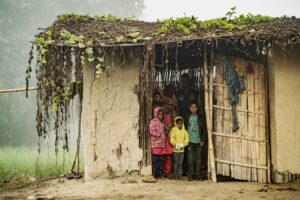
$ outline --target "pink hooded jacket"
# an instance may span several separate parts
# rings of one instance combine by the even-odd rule
[[[150,122],[149,126],[151,142],[151,147],[154,148],[161,147],[165,147],[165,139],[164,124],[161,120],[158,119],[158,112],[163,109],[159,108],[161,107],[156,107],[154,110],[154,117]]]

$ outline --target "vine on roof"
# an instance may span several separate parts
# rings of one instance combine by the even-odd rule
[[[162,24],[155,34],[158,35],[164,34],[173,31],[178,31],[183,33],[187,35],[200,29],[217,29],[230,30],[228,31],[235,30],[244,30],[247,26],[262,22],[272,21],[274,19],[270,16],[256,15],[251,14],[235,16],[236,12],[236,7],[232,7],[226,14],[225,17],[213,19],[205,21],[199,21],[197,17],[191,16],[193,17],[182,17],[174,19],[172,18],[157,21]]]

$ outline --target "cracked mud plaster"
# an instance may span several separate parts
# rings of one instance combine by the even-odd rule
[[[139,163],[142,159],[143,153],[141,148],[139,148],[138,130],[139,116],[139,106],[138,97],[134,92],[134,86],[139,83],[139,71],[142,63],[136,59],[132,59],[126,58],[126,63],[121,67],[111,67],[108,71],[109,77],[105,71],[99,80],[93,82],[94,72],[93,66],[89,65],[85,66],[83,70],[84,83],[83,98],[83,127],[84,143],[85,173],[86,179],[101,177],[124,176],[132,171],[141,171]]]

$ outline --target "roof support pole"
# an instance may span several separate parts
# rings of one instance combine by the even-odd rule
[[[203,55],[204,59],[203,67],[204,65],[204,77],[205,97],[205,110],[207,126],[208,134],[208,179],[212,181],[213,182],[217,182],[216,173],[215,162],[214,153],[214,149],[212,139],[212,117],[213,109],[212,105],[213,101],[212,102],[213,94],[213,63],[214,62],[210,62],[210,67],[208,70],[208,55],[207,46],[208,45],[204,44],[204,50]],[[212,61],[213,57],[212,52],[210,56],[211,60]]]

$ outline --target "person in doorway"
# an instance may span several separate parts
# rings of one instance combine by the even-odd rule
[[[153,105],[156,106],[161,106],[161,107],[165,114],[164,116],[165,130],[165,136],[166,134],[165,141],[165,147],[163,148],[161,153],[163,154],[164,160],[164,175],[168,178],[170,178],[170,174],[172,169],[172,147],[170,143],[170,130],[172,126],[172,116],[173,112],[176,108],[176,106],[172,100],[172,99],[163,96],[159,91],[155,91],[153,95]]]
[[[159,107],[154,108],[154,117],[150,122],[149,126],[151,142],[152,152],[152,173],[155,179],[163,177],[164,172],[164,163],[163,150],[165,147],[165,129],[164,118],[164,114],[163,110]]]
[[[190,103],[189,108],[189,114],[187,118],[187,122],[186,123],[188,127],[189,140],[189,144],[187,149],[188,161],[188,170],[187,174],[188,176],[188,180],[190,181],[194,179],[200,179],[201,177],[201,150],[204,146],[206,138],[203,133],[203,128],[202,121],[197,102],[194,101]]]
[[[175,94],[174,92],[173,99],[176,104],[177,104],[178,108],[178,114],[184,118],[185,119],[187,119],[187,115],[189,114],[189,104],[193,101],[197,101],[198,105],[201,105],[199,93],[191,86],[193,85],[191,79],[187,73],[183,73],[180,78],[180,87],[176,89]],[[187,152],[186,150],[185,157],[185,158],[183,162],[183,175],[187,175],[188,168],[187,157]]]
[[[182,177],[182,168],[184,156],[184,151],[189,142],[189,137],[184,125],[184,121],[182,117],[176,117],[174,124],[174,126],[171,130],[170,135],[170,142],[173,147],[173,164],[174,178],[177,179],[181,179]]]
[[[197,91],[193,88],[188,74],[186,73],[182,74],[181,77],[180,82],[181,80],[180,86],[175,92],[173,96],[173,99],[175,103],[176,103],[178,107],[178,112],[185,120],[189,112],[189,104],[193,101],[200,101],[200,98]]]

